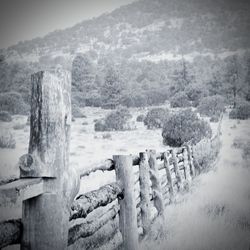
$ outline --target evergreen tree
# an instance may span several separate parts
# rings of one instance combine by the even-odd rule
[[[103,100],[104,106],[108,108],[115,108],[120,104],[123,88],[122,83],[119,77],[118,73],[113,67],[109,67],[106,73],[105,77],[104,82],[101,88],[101,92]]]
[[[73,89],[74,91],[74,87],[77,91],[83,92],[85,96],[86,95],[88,91],[92,89],[93,88],[93,84],[95,80],[95,76],[94,67],[89,58],[87,55],[86,55],[81,54],[77,55],[73,61],[72,66],[72,82]]]

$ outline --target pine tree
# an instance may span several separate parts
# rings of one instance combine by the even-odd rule
[[[105,77],[104,82],[101,88],[101,92],[103,100],[104,106],[108,108],[115,108],[120,104],[123,88],[122,83],[117,72],[113,67],[109,67],[106,73]]]
[[[84,93],[85,96],[93,87],[93,86],[95,79],[95,75],[94,68],[90,60],[87,55],[80,54],[78,55],[77,55],[73,61],[72,66],[72,85],[76,90]]]

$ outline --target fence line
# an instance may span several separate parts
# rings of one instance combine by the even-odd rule
[[[69,167],[68,161],[69,153],[69,140],[71,116],[71,109],[69,79],[61,72],[48,73],[40,72],[33,76],[30,141],[28,154],[21,157],[19,162],[21,179],[0,186],[1,198],[14,203],[22,201],[23,210],[22,219],[0,222],[0,248],[13,244],[21,243],[21,249],[66,249],[78,244],[85,249],[97,248],[104,244],[115,247],[122,245],[125,250],[137,250],[141,240],[145,238],[150,232],[151,225],[157,217],[161,217],[165,224],[165,207],[174,201],[175,194],[188,188],[193,179],[200,173],[201,167],[194,155],[194,146],[188,145],[178,148],[172,148],[160,153],[153,150],[148,150],[137,155],[116,155],[100,164],[92,167],[77,177]],[[96,171],[116,171],[116,182],[103,186],[97,190],[82,194],[72,201],[78,191],[80,177],[85,177]],[[211,145],[218,146],[222,116],[221,117],[216,135],[209,141]],[[133,170],[138,167],[138,171]]]

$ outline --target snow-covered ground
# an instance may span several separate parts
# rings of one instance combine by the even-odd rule
[[[178,197],[176,204],[171,205],[166,208],[166,223],[165,228],[166,232],[164,238],[146,244],[141,247],[144,249],[192,250],[238,250],[249,249],[250,245],[250,159],[242,159],[242,149],[232,146],[236,139],[242,143],[250,143],[250,120],[242,121],[238,124],[236,120],[230,120],[225,116],[222,125],[222,146],[219,158],[213,170],[196,178],[193,183],[190,192]],[[159,225],[155,225],[156,230]]]

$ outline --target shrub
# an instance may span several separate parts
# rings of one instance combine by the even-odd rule
[[[221,144],[219,139],[217,136],[213,141],[209,139],[205,138],[203,139],[193,147],[193,153],[196,166],[198,163],[198,168],[200,168],[200,170],[208,170],[213,166],[212,164],[215,160],[218,155]]]
[[[29,105],[25,103],[23,99],[21,94],[16,92],[7,92],[5,93],[1,93],[0,96],[0,110],[7,111],[11,114],[20,114],[25,115],[29,113],[30,109]]]
[[[207,87],[201,84],[190,84],[185,88],[185,92],[189,100],[192,104],[192,106],[197,107],[199,104],[201,99],[208,95],[208,90],[204,88]]]
[[[111,141],[112,137],[110,133],[106,133],[102,135],[102,138],[105,139],[110,139]]]
[[[189,101],[188,97],[185,92],[177,92],[170,100],[170,104],[172,108],[183,107],[190,107],[191,105],[190,101]]]
[[[13,136],[10,132],[6,131],[1,131],[0,138],[0,148],[10,148],[12,149],[16,147],[16,142]]]
[[[229,118],[232,119],[239,119],[244,120],[250,118],[250,103],[245,103],[243,104],[239,104],[239,106],[238,106],[229,113]]]
[[[209,116],[219,116],[221,112],[224,112],[225,106],[225,102],[223,97],[219,95],[214,95],[216,96],[210,96],[203,98],[197,108],[198,112],[202,115]]]
[[[77,91],[73,91],[72,89],[72,106],[75,105],[79,107],[85,107],[86,105],[86,101],[84,97],[83,93]]]
[[[167,118],[169,114],[169,110],[168,109],[158,108],[153,108],[155,109],[151,109],[147,114],[144,120],[144,124],[146,125],[148,129],[158,128],[162,128],[164,123]]]
[[[210,122],[214,122],[215,123],[219,122],[219,115],[214,115],[210,118]]]
[[[132,93],[124,95],[121,102],[123,103],[121,104],[127,107],[143,107],[147,105],[147,97],[139,93],[137,94],[138,93],[133,94],[135,93]]]
[[[103,106],[102,105],[102,98],[100,94],[95,92],[92,92],[91,94],[90,92],[86,98],[85,103],[86,101],[86,106],[99,107]]]
[[[136,119],[137,122],[143,122],[145,118],[145,115],[141,114],[142,115],[138,115]]]
[[[129,129],[128,122],[130,118],[132,118],[131,114],[129,113],[128,109],[124,108],[118,108],[117,110],[113,111],[106,116],[105,119],[98,120],[95,124],[95,131],[104,131],[121,130],[125,130]]]
[[[97,120],[95,123],[94,127],[95,131],[104,131],[108,130],[106,126],[105,121],[104,119],[99,119],[101,120]]]
[[[188,142],[194,144],[198,142],[205,137],[211,137],[212,132],[209,124],[206,122],[198,118],[197,114],[190,109],[185,109],[187,110],[182,110],[174,114],[170,115],[168,119],[165,121],[162,133],[163,139],[163,144],[175,147],[179,147]]]
[[[112,112],[106,116],[105,121],[106,127],[110,130],[124,130],[129,119],[133,117],[131,115],[128,110],[129,109],[124,108],[120,108],[113,112]]]
[[[12,120],[12,118],[10,114],[6,111],[0,111],[0,121],[7,122],[11,122]]]
[[[250,159],[250,142],[248,141],[243,147],[242,155],[243,159],[248,160]]]
[[[145,95],[147,99],[147,104],[150,105],[156,105],[163,104],[168,98],[168,91],[165,89],[162,88],[158,89],[151,89],[146,92],[145,92],[144,96]]]
[[[84,115],[79,107],[75,105],[72,105],[72,116],[75,118],[86,118],[86,116]]]

